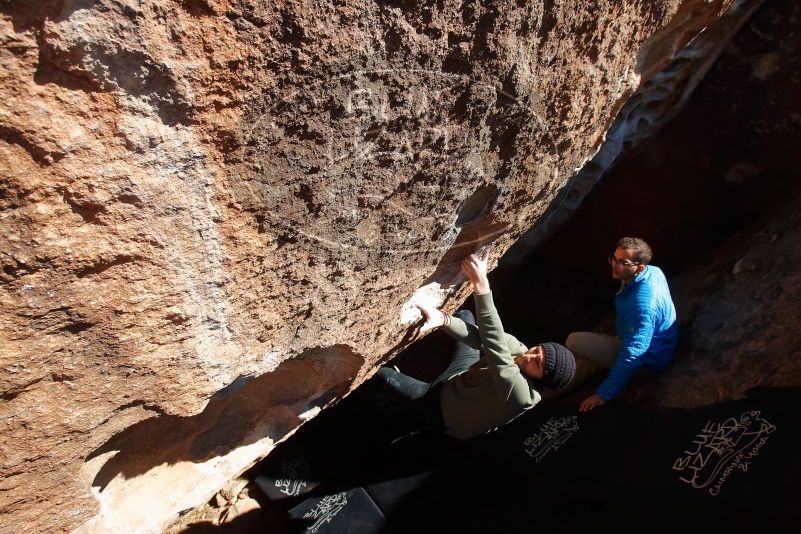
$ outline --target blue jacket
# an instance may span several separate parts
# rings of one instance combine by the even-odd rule
[[[605,400],[613,399],[627,386],[634,375],[643,365],[648,365],[658,371],[663,370],[672,359],[678,340],[678,329],[675,310],[665,276],[659,268],[649,265],[628,284],[621,289],[615,297],[616,319],[616,332],[622,343],[615,362],[607,378],[597,389],[597,394]]]

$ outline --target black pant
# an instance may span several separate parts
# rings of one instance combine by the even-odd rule
[[[410,401],[412,411],[419,423],[430,429],[444,430],[439,397],[442,385],[450,378],[465,371],[480,359],[480,351],[458,341],[453,351],[450,365],[431,383],[418,380],[389,367],[382,367],[375,375],[400,396]],[[469,310],[462,310],[456,313],[457,317],[470,324],[475,324],[475,318]]]

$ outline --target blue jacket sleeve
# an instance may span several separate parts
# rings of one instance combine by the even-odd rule
[[[618,333],[621,339],[621,346],[615,362],[606,380],[600,385],[596,391],[599,396],[607,401],[615,398],[622,390],[626,388],[634,375],[644,362],[644,356],[650,346],[655,326],[655,312],[649,308],[643,308],[632,312],[631,317],[624,317],[624,330]]]

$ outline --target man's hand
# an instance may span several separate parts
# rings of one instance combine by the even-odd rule
[[[579,412],[586,412],[604,404],[606,402],[596,393],[585,399],[581,404],[579,408]]]
[[[476,294],[481,295],[486,294],[490,292],[490,288],[487,276],[487,265],[488,249],[485,249],[480,255],[472,254],[462,261],[461,266],[461,270],[474,286],[474,290]]]
[[[420,334],[440,327],[445,325],[450,321],[446,314],[435,308],[427,304],[413,303],[418,309],[420,309],[425,319],[424,323],[420,328]]]

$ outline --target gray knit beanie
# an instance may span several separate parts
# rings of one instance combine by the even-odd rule
[[[573,378],[576,368],[575,358],[572,352],[562,345],[556,343],[548,342],[540,344],[545,354],[545,373],[543,379],[543,383],[548,387],[552,389],[561,389],[567,386]]]

